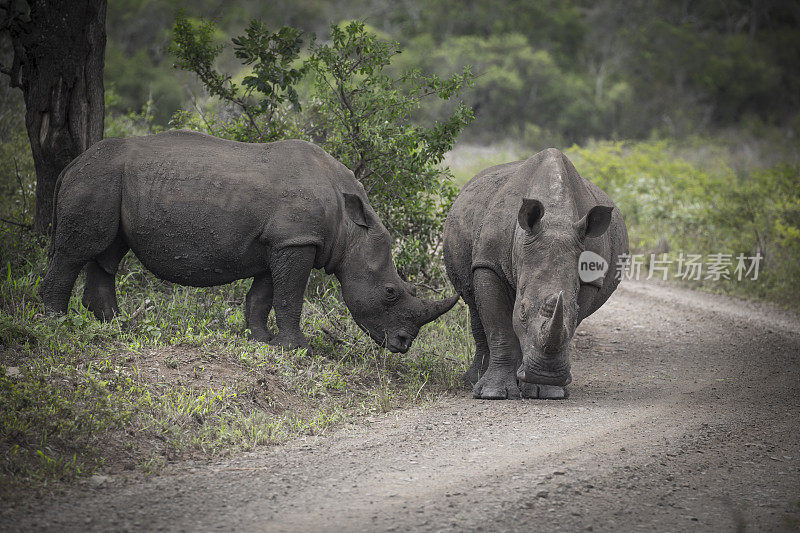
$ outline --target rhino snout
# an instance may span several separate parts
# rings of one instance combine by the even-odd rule
[[[388,346],[389,350],[394,353],[405,353],[409,350],[415,337],[403,331],[401,331],[389,339]]]

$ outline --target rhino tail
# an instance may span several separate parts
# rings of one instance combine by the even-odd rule
[[[52,262],[55,250],[55,240],[57,224],[57,206],[59,193],[64,175],[68,172],[75,163],[78,158],[75,158],[62,170],[57,179],[54,189],[53,203],[51,217],[50,241],[47,255],[48,259],[48,262]]]

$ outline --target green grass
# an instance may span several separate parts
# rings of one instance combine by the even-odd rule
[[[529,158],[534,153],[527,153],[520,147],[510,142],[505,142],[497,145],[487,146],[472,144],[457,144],[455,148],[446,155],[445,163],[452,172],[455,184],[460,188],[479,172],[485,169],[498,164]]]
[[[40,490],[98,472],[145,474],[179,458],[219,456],[282,442],[300,435],[321,434],[342,423],[414,403],[420,404],[457,389],[471,349],[466,310],[460,305],[436,322],[425,327],[408,354],[393,354],[376,346],[349,318],[334,280],[316,272],[310,282],[301,326],[310,342],[310,349],[289,351],[247,340],[242,305],[250,283],[248,279],[220,287],[193,289],[159,281],[129,255],[121,267],[116,283],[122,316],[101,324],[80,304],[83,282],[79,277],[66,316],[45,316],[36,291],[47,266],[43,247],[25,232],[5,231],[0,242],[7,262],[0,267],[0,427],[0,498],[12,498],[33,489]]]

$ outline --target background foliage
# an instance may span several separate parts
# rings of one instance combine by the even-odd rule
[[[482,140],[523,135],[526,127],[537,126],[532,138],[540,143],[562,138],[564,143],[583,142],[590,138],[647,138],[653,135],[680,136],[739,126],[744,122],[798,128],[800,101],[800,43],[796,1],[751,2],[743,0],[676,2],[664,0],[564,0],[511,0],[503,2],[442,0],[393,2],[365,0],[259,2],[242,0],[220,7],[217,2],[195,1],[186,16],[216,20],[215,37],[220,44],[242,31],[255,17],[265,21],[273,31],[287,24],[327,41],[329,24],[351,19],[363,20],[388,40],[398,40],[403,49],[402,66],[412,65],[443,76],[458,72],[467,63],[480,79],[466,100],[476,111],[477,120],[467,136]],[[138,0],[130,2],[112,2],[108,10],[109,42],[105,81],[121,95],[113,111],[138,110],[151,94],[158,123],[164,125],[198,87],[189,76],[176,78],[168,50],[175,11],[188,5],[179,0]],[[220,59],[222,69],[232,70],[238,62],[229,49]],[[437,109],[421,110],[421,115],[435,118]]]

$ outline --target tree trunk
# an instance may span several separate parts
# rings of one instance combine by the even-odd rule
[[[46,235],[51,224],[54,192],[57,179],[64,167],[103,136],[104,104],[103,69],[104,69],[106,0],[28,0],[29,12],[14,12],[8,28],[14,49],[14,63],[8,73],[11,78],[11,86],[22,88],[26,109],[26,125],[37,175],[34,230]]]

